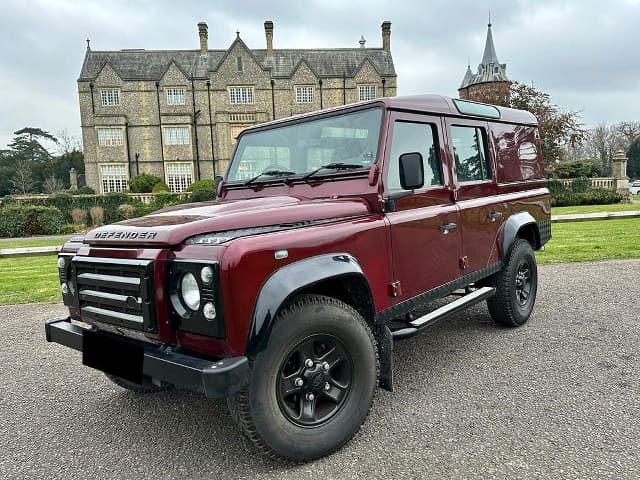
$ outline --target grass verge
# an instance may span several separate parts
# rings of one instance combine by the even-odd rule
[[[634,258],[640,258],[640,218],[562,223],[553,223],[552,228],[553,239],[547,244],[545,251],[535,253],[539,264],[548,264]],[[40,302],[61,302],[55,254],[42,256],[0,259],[0,305]],[[33,246],[44,245],[31,243],[23,246]],[[62,242],[49,243],[56,246]],[[3,243],[2,248],[14,248],[6,246]]]
[[[604,220],[577,222],[559,223],[552,223],[552,240],[545,246],[545,251],[536,253],[538,263],[545,264],[636,258],[640,258],[640,218]]]
[[[553,207],[551,213],[553,215],[576,214],[611,212],[627,211],[640,210],[640,203],[632,203],[628,204],[595,205],[586,205],[562,207]]]
[[[40,302],[52,302],[61,301],[56,263],[57,255],[46,255],[33,257],[5,258],[0,259],[0,305]]]
[[[66,243],[64,239],[36,238],[32,238],[30,239],[23,239],[17,240],[9,239],[0,241],[0,249],[18,248],[27,247],[55,246],[60,246]]]

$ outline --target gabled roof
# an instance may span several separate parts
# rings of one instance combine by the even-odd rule
[[[214,71],[230,50],[209,50],[207,56],[201,59],[200,50],[139,50],[97,51],[87,49],[79,80],[93,80],[104,63],[108,61],[114,70],[125,80],[139,80],[156,81],[161,79],[172,60],[188,76],[199,78],[207,77],[209,71]],[[345,48],[343,49],[274,49],[272,57],[266,57],[266,49],[247,49],[264,69],[270,69],[272,78],[289,78],[303,59],[319,77],[353,77],[363,62],[368,58],[381,76],[396,76],[391,53],[381,48]]]

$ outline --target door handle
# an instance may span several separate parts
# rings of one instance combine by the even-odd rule
[[[498,211],[491,211],[488,216],[491,222],[494,222],[501,217],[502,217],[502,213]]]
[[[457,224],[455,223],[449,223],[445,224],[442,224],[439,228],[442,233],[446,235],[447,233],[448,235],[449,231],[454,229],[457,228]]]

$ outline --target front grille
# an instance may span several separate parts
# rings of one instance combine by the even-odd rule
[[[86,321],[98,321],[139,331],[155,331],[155,315],[153,293],[153,261],[86,257],[75,256],[72,261],[71,274],[76,287],[78,306],[82,319]]]

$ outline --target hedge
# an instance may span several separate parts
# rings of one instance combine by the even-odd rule
[[[551,201],[551,206],[565,206],[588,205],[602,205],[619,203],[623,198],[621,194],[610,190],[600,189],[589,189],[587,192],[580,193],[569,191],[562,192],[552,196]]]
[[[71,214],[72,210],[77,208],[89,212],[92,207],[99,206],[103,208],[104,212],[104,223],[112,223],[121,220],[122,216],[118,209],[123,204],[132,204],[136,209],[143,204],[123,193],[110,193],[103,195],[71,195],[67,193],[60,193],[51,196],[45,197],[14,200],[7,198],[3,198],[3,205],[8,204],[41,206],[48,207],[54,207],[61,211],[64,216],[64,223],[73,223],[73,219]]]
[[[43,235],[58,234],[65,223],[64,216],[60,210],[54,207],[13,204],[0,207],[0,237],[18,237],[36,235]]]

